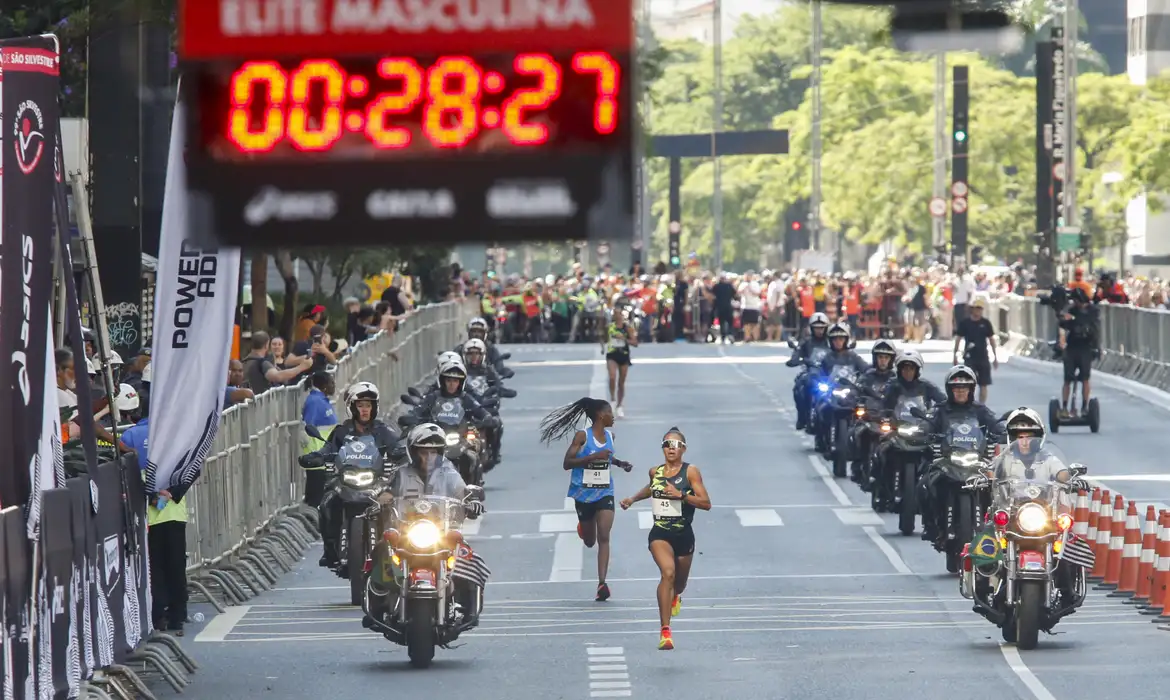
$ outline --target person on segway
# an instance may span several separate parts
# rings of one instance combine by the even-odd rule
[[[1079,415],[1070,400],[1073,381],[1080,381],[1082,402],[1080,415],[1088,415],[1091,394],[1090,379],[1093,361],[1099,356],[1099,323],[1097,309],[1083,290],[1078,288],[1070,292],[1071,305],[1061,317],[1059,325],[1062,331],[1060,346],[1063,350],[1064,378],[1060,414],[1061,420]]]

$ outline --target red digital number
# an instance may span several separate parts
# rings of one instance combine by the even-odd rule
[[[412,132],[407,128],[389,126],[385,124],[387,115],[408,113],[416,107],[422,98],[423,71],[414,60],[402,58],[388,58],[380,61],[377,68],[380,77],[391,79],[400,79],[404,82],[402,92],[395,94],[383,93],[371,104],[366,117],[366,135],[378,148],[395,149],[408,147],[412,140]]]
[[[288,90],[288,78],[276,62],[247,62],[231,75],[229,86],[231,103],[228,134],[230,140],[244,153],[270,152],[285,134],[284,113],[283,109]],[[266,85],[266,99],[268,103],[261,128],[257,130],[252,130],[251,119],[255,89],[259,83]]]
[[[471,59],[463,57],[443,57],[427,73],[427,92],[428,102],[424,109],[423,120],[423,130],[431,141],[439,148],[455,148],[464,146],[479,132],[479,103],[481,95],[482,71]],[[444,115],[455,113],[454,124],[449,126],[444,123]],[[448,87],[449,78],[458,78],[459,86],[452,91]]]
[[[563,82],[561,68],[550,56],[543,54],[522,54],[515,57],[514,68],[518,74],[540,76],[540,82],[537,87],[518,90],[503,103],[503,130],[510,141],[517,145],[538,145],[548,142],[549,132],[547,125],[524,123],[525,110],[540,110],[547,109],[553,101],[560,96]]]
[[[330,60],[306,60],[290,74],[290,103],[288,113],[287,136],[295,148],[302,151],[318,152],[328,150],[339,140],[342,134],[342,104],[344,97],[345,76],[337,64]],[[320,119],[310,117],[307,108],[310,86],[316,80],[324,83],[324,107]]]
[[[606,52],[584,52],[574,55],[572,63],[574,70],[580,73],[595,73],[597,77],[597,97],[594,110],[594,129],[601,134],[611,134],[617,128],[618,96],[618,87],[620,80],[620,65]]]

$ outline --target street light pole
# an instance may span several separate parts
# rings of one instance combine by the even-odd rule
[[[820,0],[813,0],[811,4],[812,18],[812,35],[811,58],[812,73],[811,84],[812,98],[811,161],[811,190],[809,212],[810,242],[812,250],[820,250],[822,178],[821,92],[822,12]]]
[[[1066,88],[1065,121],[1066,130],[1063,191],[1065,224],[1069,227],[1080,226],[1080,218],[1077,203],[1076,169],[1077,121],[1077,72],[1078,68],[1077,53],[1079,22],[1079,0],[1066,0],[1064,23],[1064,52]]]
[[[946,200],[947,147],[946,132],[946,59],[944,51],[936,55],[934,100],[935,120],[933,197]],[[946,245],[946,216],[932,216],[932,245],[936,247]]]
[[[716,136],[722,129],[723,122],[722,39],[722,0],[713,0],[713,21],[714,43],[713,54],[714,88],[713,124],[711,144],[711,152],[713,160],[713,199],[712,208],[715,256],[714,267],[717,272],[721,272],[723,268],[723,240],[721,164],[716,149]]]

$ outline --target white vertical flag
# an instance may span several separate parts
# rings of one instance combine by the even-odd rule
[[[185,154],[185,106],[181,90],[173,119],[163,205],[154,320],[146,489],[149,494],[168,489],[178,496],[195,482],[215,439],[225,397],[229,357],[232,345],[240,256],[239,248],[206,249],[195,245],[189,231]]]

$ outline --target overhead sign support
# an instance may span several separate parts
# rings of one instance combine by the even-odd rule
[[[195,227],[227,243],[266,246],[360,244],[371,245],[563,239],[629,241],[634,233],[632,39],[632,0],[565,0],[541,4],[539,13],[531,3],[403,3],[398,12],[386,12],[387,4],[333,0],[294,3],[298,12],[263,13],[260,0],[182,0],[179,18],[179,55],[182,62],[184,99],[191,101],[187,165]]]

